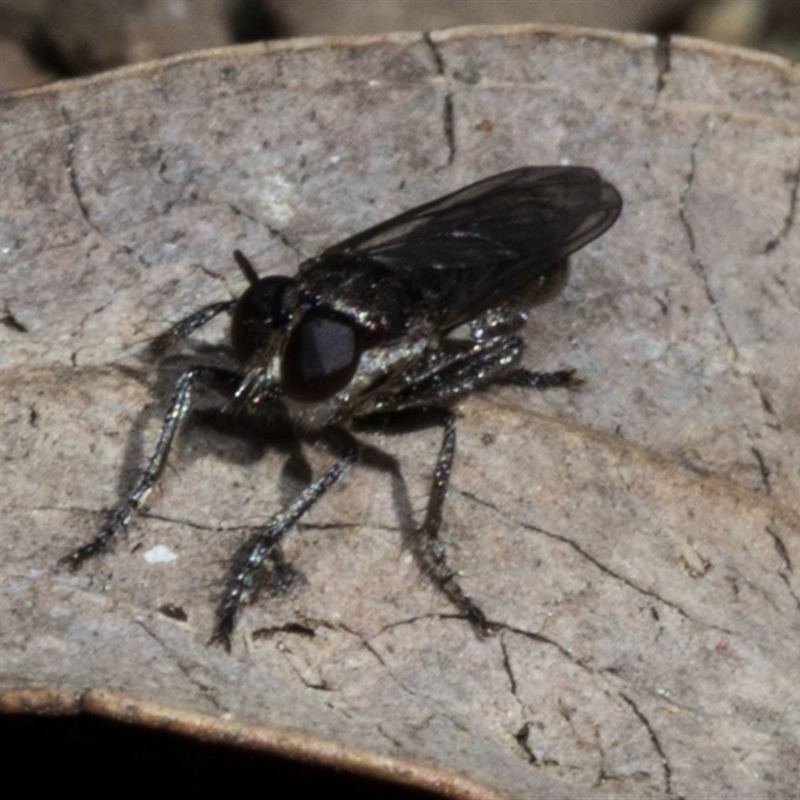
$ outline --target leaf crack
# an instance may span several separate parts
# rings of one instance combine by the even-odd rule
[[[765,460],[763,455],[759,449],[754,446],[751,449],[757,463],[759,472],[763,486],[764,486],[765,494],[769,495],[771,492],[770,476],[771,472]]]
[[[671,71],[671,37],[668,35],[661,35],[658,39],[654,48],[653,53],[656,67],[658,71],[655,90],[655,98],[657,102],[661,93],[667,85]]]
[[[518,525],[526,530],[537,533],[567,545],[603,573],[612,578],[621,582],[634,591],[644,596],[655,600],[679,614],[683,618],[695,624],[701,624],[729,635],[733,635],[732,631],[705,622],[701,623],[678,604],[660,595],[656,591],[642,587],[630,579],[610,568],[574,541],[567,537],[518,520],[513,520],[514,524]],[[485,507],[489,508],[502,516],[497,507],[469,492],[461,492],[462,495]],[[563,648],[547,639],[536,634],[528,634],[556,646],[576,664],[584,666],[580,661],[575,659]],[[511,630],[523,634],[527,633],[505,625],[501,623],[494,623],[507,630]]]
[[[777,553],[783,563],[783,569],[787,572],[793,572],[793,566],[786,546],[779,534],[778,530],[770,525],[766,525],[765,529],[767,533],[772,539]]]
[[[795,221],[797,208],[798,190],[800,187],[800,160],[794,171],[787,175],[787,181],[790,185],[789,200],[789,207],[780,230],[777,235],[768,241],[764,247],[762,253],[766,255],[770,253],[780,246],[793,227]]]
[[[166,653],[172,657],[171,660],[189,682],[197,688],[205,699],[220,713],[226,713],[228,709],[221,705],[212,687],[195,677],[191,668],[185,664],[183,659],[175,656],[174,650],[142,619],[137,618],[135,621],[145,633],[151,637],[162,649]]]
[[[308,256],[301,250],[299,246],[288,237],[283,231],[260,218],[254,216],[248,213],[235,204],[229,203],[227,208],[236,216],[241,216],[253,223],[264,227],[271,237],[278,240],[283,246],[294,254],[303,261],[307,260]]]
[[[655,751],[658,755],[662,768],[665,794],[672,797],[672,788],[671,784],[672,774],[671,766],[655,730],[646,716],[634,701],[624,693],[620,693],[620,697],[630,708],[645,728]]]
[[[698,254],[696,235],[687,210],[687,201],[693,190],[697,169],[697,152],[706,132],[702,131],[692,144],[690,151],[690,165],[680,197],[679,218],[687,239],[691,256],[690,262],[694,272],[701,280],[706,297],[712,309],[724,339],[732,355],[734,374],[741,375],[735,364],[740,360],[738,347],[724,319],[721,308],[712,289],[706,265]],[[780,422],[776,417],[769,398],[761,387],[756,376],[750,372],[746,377],[758,395],[763,410],[772,420],[765,420],[765,425],[780,430]],[[790,226],[794,216],[794,207],[796,203],[797,185],[800,181],[800,166],[798,166],[790,212]]]
[[[445,67],[444,60],[438,45],[434,42],[430,32],[425,30],[422,35],[423,42],[426,44],[432,57],[435,69],[437,75],[441,76],[445,76]]]
[[[444,97],[443,110],[443,123],[444,135],[448,151],[447,162],[448,166],[454,163],[456,152],[455,129],[454,116],[454,109],[453,96],[452,92],[447,92]]]
[[[532,722],[525,722],[519,730],[514,734],[514,738],[521,748],[527,757],[530,764],[534,765],[553,766],[559,766],[559,762],[555,759],[551,758],[539,758],[530,743],[530,733],[533,727]]]
[[[13,331],[19,333],[25,333],[29,332],[28,327],[16,317],[7,304],[6,305],[2,317],[0,317],[0,322],[4,326]]]
[[[67,127],[67,142],[65,164],[67,171],[69,180],[68,182],[72,193],[75,199],[81,215],[88,226],[97,233],[100,234],[101,232],[93,221],[86,203],[83,198],[75,167],[74,152],[77,140],[76,131],[69,114],[65,107],[61,107],[61,113],[62,117]]]
[[[510,655],[504,637],[501,636],[499,641],[503,658],[503,666],[509,681],[509,687],[512,694],[516,699],[517,695],[517,683],[510,660]]]
[[[340,624],[339,627],[347,633],[355,637],[362,645],[376,660],[380,666],[384,669],[395,684],[400,690],[412,697],[419,697],[418,693],[412,689],[400,680],[392,669],[386,662],[382,655],[372,644],[367,637],[355,630],[345,625]],[[395,626],[391,625],[382,629],[381,633]]]
[[[452,165],[455,159],[456,151],[453,91],[447,90],[443,98],[442,120],[444,137],[448,153],[446,162],[447,166]],[[424,32],[422,38],[431,53],[436,75],[441,78],[446,77],[446,66],[440,49],[429,32]]]

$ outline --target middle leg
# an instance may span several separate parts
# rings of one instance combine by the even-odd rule
[[[336,483],[344,476],[358,458],[358,441],[343,429],[336,428],[328,431],[340,438],[341,453],[337,461],[319,478],[308,485],[286,509],[273,517],[266,525],[255,530],[234,556],[228,575],[224,592],[217,609],[215,627],[210,641],[222,644],[226,650],[230,650],[230,638],[242,605],[254,599],[264,584],[263,570],[265,561],[271,560],[278,580],[290,569],[286,564],[280,551],[280,544],[286,534],[303,515]],[[274,587],[276,583],[274,579],[269,584]]]

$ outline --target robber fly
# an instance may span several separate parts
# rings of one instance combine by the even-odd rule
[[[254,530],[232,558],[211,639],[228,647],[240,608],[263,588],[279,588],[288,573],[280,545],[286,533],[356,462],[360,448],[353,432],[384,427],[411,415],[424,424],[442,425],[443,433],[425,517],[410,544],[421,567],[479,633],[491,632],[493,625],[458,583],[438,536],[455,448],[455,415],[449,408],[462,396],[497,382],[537,388],[569,385],[573,371],[534,373],[517,367],[524,345],[519,333],[532,307],[557,295],[566,280],[568,256],[606,231],[618,217],[622,203],[619,193],[592,169],[580,167],[527,167],[495,175],[413,209],[343,241],[300,265],[297,277],[261,277],[238,249],[233,255],[249,285],[239,299],[214,303],[198,310],[152,341],[153,350],[161,353],[223,312],[232,314],[231,341],[238,368],[192,365],[178,380],[154,450],[135,485],[96,537],[60,560],[74,568],[108,546],[141,507],[162,472],[177,429],[190,410],[196,389],[210,389],[228,399],[223,409],[231,414],[281,417],[303,438],[327,443],[337,456],[335,463],[266,524]]]

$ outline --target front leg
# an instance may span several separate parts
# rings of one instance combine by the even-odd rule
[[[157,442],[152,454],[135,485],[123,502],[113,510],[108,522],[93,539],[63,556],[58,563],[75,569],[84,561],[104,549],[129,523],[134,514],[140,509],[157,481],[162,471],[178,428],[190,409],[193,391],[198,383],[225,392],[233,391],[240,381],[240,376],[227,370],[204,366],[195,366],[184,372],[177,381],[173,397],[163,422]]]
[[[161,356],[179,341],[187,337],[205,325],[221,313],[232,313],[237,301],[222,301],[205,306],[172,326],[166,331],[152,339],[149,346],[152,353]]]

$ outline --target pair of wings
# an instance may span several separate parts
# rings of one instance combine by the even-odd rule
[[[443,310],[448,324],[457,324],[512,299],[544,274],[563,263],[568,256],[605,232],[617,219],[623,203],[617,190],[589,167],[525,167],[498,174],[413,209],[358,234],[324,251],[313,263],[335,263],[338,269],[346,269],[349,261],[368,261],[401,274],[418,286],[425,296]]]

